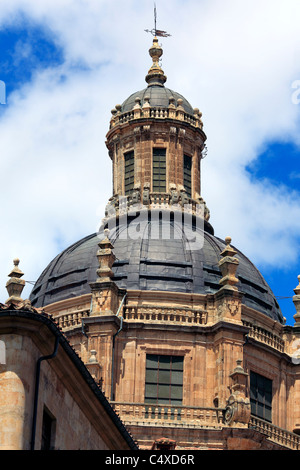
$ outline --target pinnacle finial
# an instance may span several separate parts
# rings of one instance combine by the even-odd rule
[[[299,282],[298,286],[294,289],[295,296],[294,294],[293,298],[293,302],[295,306],[296,310],[296,313],[293,318],[294,318],[297,325],[299,325],[300,323],[300,275],[298,275],[297,278]]]
[[[225,288],[233,290],[237,290],[236,284],[239,282],[235,275],[239,262],[235,256],[238,252],[230,245],[232,240],[228,235],[225,239],[225,243],[226,245],[224,249],[221,253],[221,259],[219,262],[219,266],[222,273],[222,278],[219,283]]]
[[[11,278],[7,281],[6,286],[7,292],[8,290],[9,297],[6,302],[7,304],[12,303],[19,303],[23,301],[22,297],[21,299],[21,294],[24,288],[25,284],[25,280],[20,279],[25,274],[18,268],[20,261],[17,257],[13,261],[14,267],[7,277]]]
[[[109,229],[104,229],[104,239],[102,239],[98,245],[99,249],[97,252],[97,256],[99,264],[99,268],[97,270],[98,277],[96,282],[106,282],[110,280],[113,276],[112,266],[115,260],[115,256],[113,252],[113,246],[109,238]]]
[[[153,63],[149,70],[147,75],[145,79],[149,86],[158,85],[163,86],[167,79],[164,72],[159,64],[160,59],[163,54],[163,48],[158,44],[158,40],[156,35],[153,40],[153,43],[149,50],[149,54],[152,59]]]

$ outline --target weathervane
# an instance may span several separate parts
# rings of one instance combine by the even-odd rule
[[[154,2],[154,29],[150,30],[145,30],[146,32],[150,32],[153,36],[157,36],[166,37],[171,36],[170,34],[165,31],[161,30],[158,30],[156,26],[157,22],[156,4]]]

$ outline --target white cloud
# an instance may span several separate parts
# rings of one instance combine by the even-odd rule
[[[6,110],[0,118],[1,160],[1,219],[0,290],[2,302],[6,299],[5,283],[14,257],[21,257],[20,267],[26,274],[26,280],[34,280],[55,255],[69,244],[96,230],[99,217],[111,193],[111,167],[105,144],[111,109],[133,92],[145,87],[144,78],[151,64],[148,52],[152,38],[142,30],[152,28],[152,1],[120,0],[113,2],[106,0],[61,0],[37,2],[33,0],[10,0],[10,2],[0,1],[0,26],[7,27],[21,22],[25,15],[28,21],[45,27],[58,46],[63,48],[65,61],[60,67],[36,71],[31,82],[9,97]],[[267,143],[273,140],[292,141],[299,145],[299,107],[292,103],[292,83],[300,78],[298,21],[300,10],[299,1],[241,0],[168,0],[157,2],[159,28],[168,30],[173,36],[163,41],[163,69],[168,77],[167,86],[183,94],[193,106],[201,109],[208,140],[209,155],[202,163],[202,194],[211,210],[213,225],[218,236],[231,235],[234,243],[255,261],[265,265],[287,265],[299,254],[300,220],[300,195],[285,186],[275,187],[269,182],[255,182],[248,177],[244,167],[255,159]]]

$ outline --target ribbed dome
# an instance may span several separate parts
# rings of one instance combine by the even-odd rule
[[[142,107],[145,101],[145,97],[149,96],[149,103],[151,107],[162,108],[166,108],[170,105],[169,101],[171,97],[175,100],[174,104],[177,105],[178,99],[182,99],[182,105],[186,113],[193,115],[193,109],[189,102],[180,94],[170,89],[163,86],[157,85],[151,85],[140,91],[136,92],[131,95],[125,100],[121,106],[121,112],[127,112],[131,111],[136,103],[136,98],[140,98]]]
[[[140,237],[127,237],[127,231],[129,226],[132,234],[138,233],[137,219],[128,220],[128,224],[110,231],[110,238],[114,248],[116,260],[113,266],[114,280],[119,287],[130,290],[167,291],[206,294],[215,292],[220,288],[219,281],[222,277],[218,265],[221,251],[225,248],[225,242],[207,232],[195,227],[193,229],[203,244],[202,249],[194,249],[193,242],[189,241],[181,225],[172,220],[166,223],[161,218],[146,224]],[[91,292],[89,284],[97,279],[96,271],[99,265],[96,255],[102,235],[93,234],[75,243],[55,258],[44,271],[36,283],[31,295],[31,302],[36,308],[55,302]],[[243,303],[282,323],[283,319],[279,306],[271,290],[258,270],[238,249],[236,257],[240,260],[237,272],[239,280],[237,287],[244,293]]]

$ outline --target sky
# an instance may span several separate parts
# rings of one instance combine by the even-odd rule
[[[105,143],[112,109],[134,92],[146,88],[145,77],[152,63],[148,53],[153,37],[145,31],[154,27],[153,0],[0,0],[0,175],[0,303],[8,298],[5,286],[15,258],[19,258],[26,283],[22,296],[28,298],[34,281],[56,255],[73,243],[97,230],[112,190],[111,164]],[[156,0],[157,28],[168,31],[170,38],[159,38],[163,48],[162,67],[168,78],[166,86],[178,92],[203,113],[204,130],[207,136],[207,156],[202,162],[201,193],[211,212],[211,222],[218,237],[231,236],[233,245],[243,252],[258,267],[277,298],[288,324],[293,325],[295,310],[292,300],[300,271],[300,38],[300,0]]]

